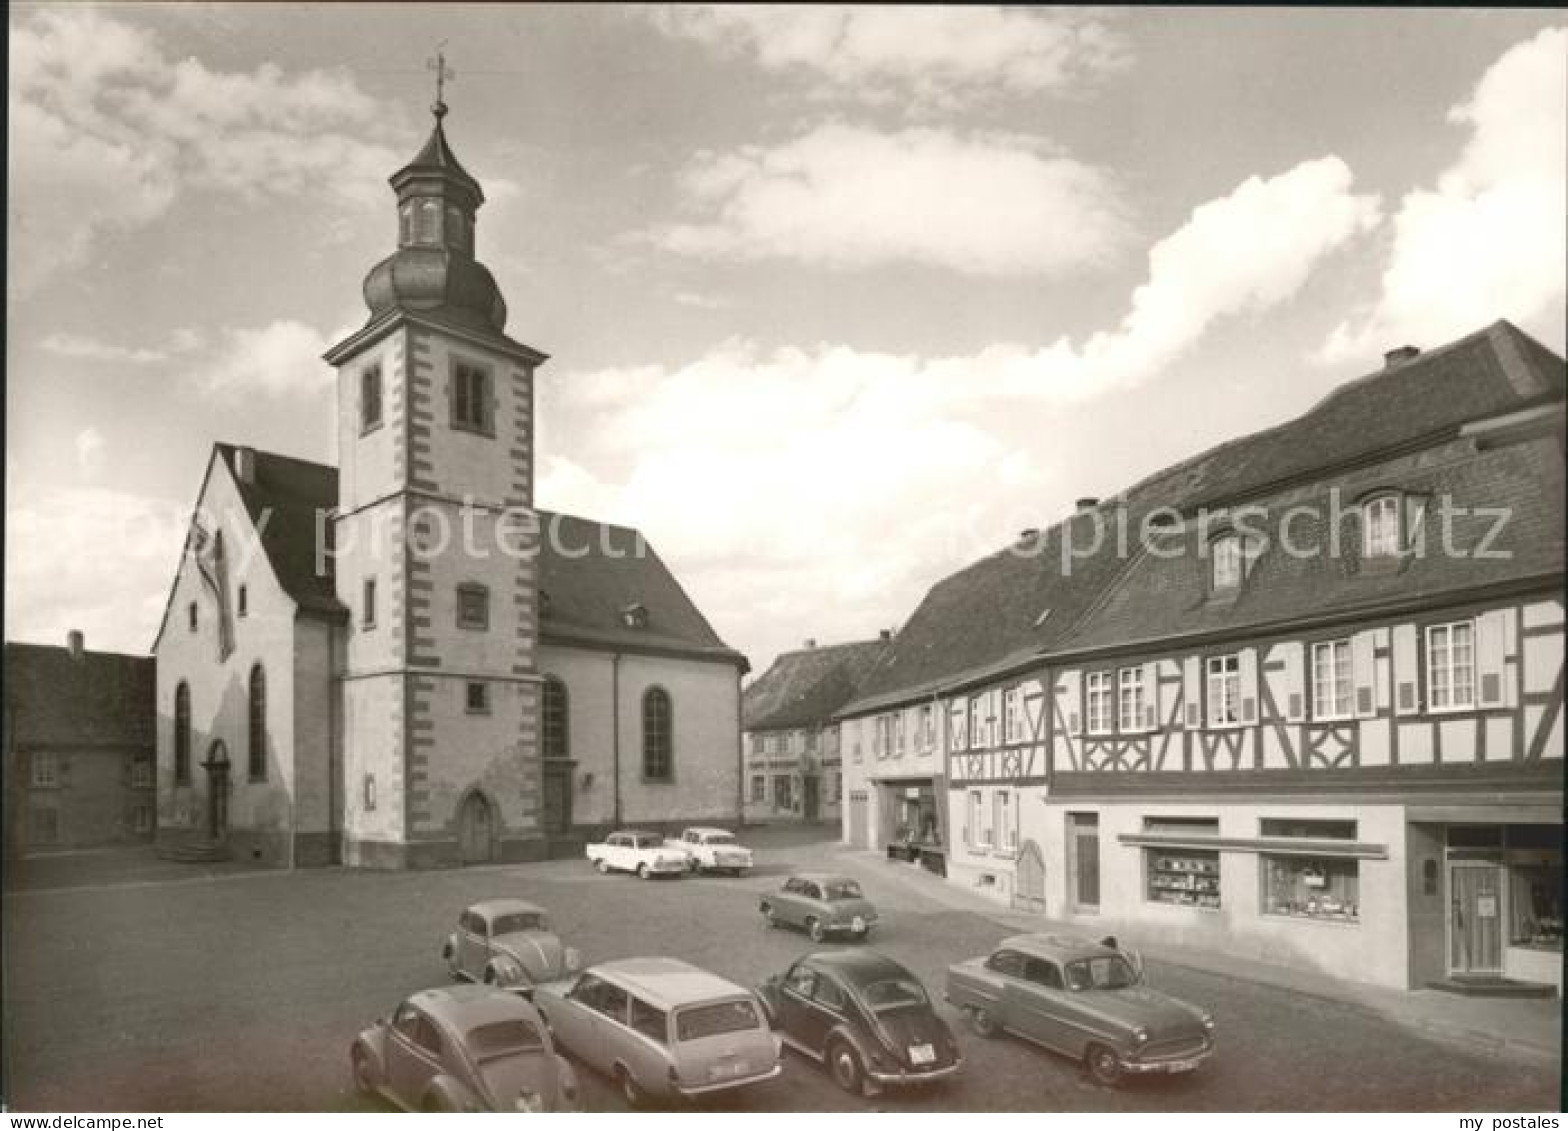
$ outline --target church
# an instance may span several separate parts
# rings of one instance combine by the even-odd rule
[[[156,640],[157,824],[161,852],[182,859],[240,858],[283,867],[341,864],[371,868],[418,868],[575,855],[586,837],[612,827],[736,822],[741,810],[740,682],[748,661],[725,644],[638,530],[534,509],[534,375],[547,356],[506,334],[507,305],[474,248],[483,188],[458,162],[442,129],[447,107],[437,98],[430,140],[390,181],[396,196],[398,245],[363,281],[369,320],[324,356],[336,371],[338,468],[236,445],[214,444]]]

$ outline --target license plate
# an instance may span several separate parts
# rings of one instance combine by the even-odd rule
[[[1196,1058],[1169,1062],[1163,1066],[1163,1071],[1170,1073],[1176,1073],[1189,1071],[1197,1069],[1199,1062]]]
[[[929,1044],[910,1046],[909,1053],[911,1063],[915,1065],[923,1065],[933,1063],[935,1059],[934,1047]]]
[[[710,1078],[719,1079],[736,1077],[746,1073],[748,1065],[742,1061],[733,1063],[723,1063],[711,1066],[709,1072]]]

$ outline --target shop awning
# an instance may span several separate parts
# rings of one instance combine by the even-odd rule
[[[1258,837],[1254,838],[1155,833],[1119,834],[1118,841],[1124,845],[1138,847],[1206,850],[1210,851],[1264,853],[1275,855],[1369,859],[1388,859],[1387,845],[1334,839],[1282,837]]]

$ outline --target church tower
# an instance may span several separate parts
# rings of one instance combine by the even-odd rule
[[[547,356],[506,336],[506,306],[490,272],[476,259],[476,215],[485,198],[480,185],[459,163],[444,133],[445,107],[438,90],[432,134],[413,160],[389,179],[397,201],[397,250],[370,270],[362,287],[370,315],[365,325],[324,355],[337,370],[339,494],[332,531],[337,597],[351,613],[340,666],[343,862],[368,867],[415,867],[530,858],[541,854],[537,575],[538,528],[533,519],[533,374]]]

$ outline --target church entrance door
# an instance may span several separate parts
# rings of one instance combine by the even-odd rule
[[[458,844],[461,863],[466,864],[488,862],[493,858],[494,838],[494,825],[492,809],[482,794],[476,791],[468,794],[460,806],[458,817]]]
[[[224,837],[227,831],[227,815],[229,788],[229,761],[225,745],[220,738],[212,743],[206,761],[202,764],[208,775],[207,804],[207,829],[209,837],[215,840]]]
[[[564,763],[557,765],[546,759],[543,768],[543,812],[545,833],[549,836],[561,836],[569,832],[572,821],[572,764]]]

